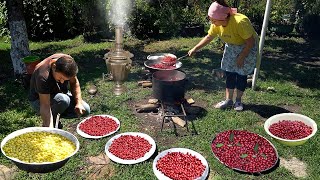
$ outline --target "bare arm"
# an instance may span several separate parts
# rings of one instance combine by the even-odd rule
[[[209,35],[206,35],[199,43],[188,52],[189,56],[191,56],[197,51],[203,47],[205,46],[212,41],[214,37]]]
[[[82,104],[82,100],[81,93],[80,84],[76,76],[70,79],[70,85],[71,91],[73,98],[75,98],[76,105],[75,106],[75,110],[78,115],[82,114],[86,111],[85,110]]]
[[[237,66],[239,67],[243,67],[245,58],[247,57],[250,52],[250,51],[252,48],[253,46],[254,48],[255,40],[253,36],[251,36],[251,37],[245,40],[245,46],[244,48],[240,53],[237,58]]]
[[[40,108],[40,115],[42,119],[43,123],[42,126],[45,127],[53,127],[53,119],[51,110],[50,101],[50,94],[39,94]]]

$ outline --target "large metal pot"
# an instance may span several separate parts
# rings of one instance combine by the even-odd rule
[[[169,70],[167,71],[157,71],[152,74],[152,82],[153,96],[163,102],[179,102],[184,99],[185,91],[185,82],[186,74],[180,71],[176,70]]]

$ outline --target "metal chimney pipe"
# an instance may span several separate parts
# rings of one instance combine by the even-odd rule
[[[115,51],[117,51],[118,52],[123,50],[123,28],[120,26],[116,26],[115,29]]]

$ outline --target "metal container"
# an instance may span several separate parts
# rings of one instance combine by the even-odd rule
[[[60,129],[44,127],[29,127],[27,128],[21,129],[13,132],[4,138],[1,143],[1,151],[7,158],[11,160],[16,164],[19,169],[29,172],[40,173],[46,173],[54,171],[60,168],[64,165],[66,164],[70,157],[71,157],[78,152],[80,146],[79,143],[78,139],[72,134],[66,131]],[[64,159],[56,162],[31,163],[24,162],[19,160],[19,159],[7,156],[5,152],[3,151],[3,147],[9,140],[14,138],[18,136],[30,132],[47,132],[61,135],[65,137],[74,143],[76,147],[76,149],[74,152]]]
[[[153,96],[161,101],[166,102],[180,102],[183,98],[184,100],[185,92],[185,88],[186,80],[185,82],[186,74],[180,71],[176,70],[169,70],[167,71],[157,71],[152,74],[152,82]]]
[[[121,26],[116,26],[115,33],[115,45],[113,49],[109,52],[105,54],[104,58],[107,66],[108,71],[112,78],[115,83],[114,94],[116,95],[120,95],[124,92],[126,88],[122,85],[127,78],[130,71],[132,62],[131,58],[134,56],[128,51],[123,50],[123,27]]]

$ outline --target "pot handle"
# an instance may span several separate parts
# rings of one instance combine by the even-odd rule
[[[126,65],[126,70],[130,70],[132,66],[132,65],[133,64],[129,63],[127,64]]]

